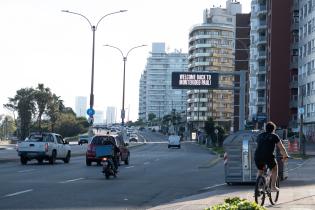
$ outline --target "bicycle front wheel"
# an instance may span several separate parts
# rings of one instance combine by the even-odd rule
[[[278,200],[279,195],[279,191],[277,192],[271,192],[271,190],[269,194],[268,192],[269,199],[271,204],[274,205]],[[276,185],[279,189],[279,177],[278,176],[276,183]],[[270,190],[271,188],[271,181],[270,179],[269,188]]]
[[[254,194],[255,200],[256,203],[262,206],[264,205],[265,197],[265,181],[264,177],[260,176],[258,176],[256,182],[255,186],[255,190]]]

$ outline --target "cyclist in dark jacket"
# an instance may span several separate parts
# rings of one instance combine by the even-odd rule
[[[271,121],[266,124],[265,128],[266,132],[262,133],[257,136],[257,146],[254,157],[256,166],[257,166],[258,170],[258,175],[262,175],[263,174],[263,170],[266,164],[272,173],[271,178],[271,190],[274,191],[279,191],[279,187],[276,187],[276,182],[278,174],[278,167],[277,162],[273,153],[274,153],[275,147],[276,146],[278,147],[283,158],[285,161],[288,157],[288,154],[283,145],[278,135],[276,133],[275,135],[276,125],[272,122]]]

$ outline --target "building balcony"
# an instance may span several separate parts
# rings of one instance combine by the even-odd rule
[[[198,116],[200,117],[196,116],[188,116],[187,119],[189,121],[198,121],[196,122],[201,121],[207,121],[207,117],[205,116]]]
[[[292,31],[299,30],[299,23],[297,22],[293,22],[295,23],[292,23],[290,28],[291,30]]]
[[[293,89],[298,88],[298,81],[291,81],[290,84],[290,89]]]
[[[267,55],[266,51],[259,51],[258,53],[258,57],[256,58],[261,59],[266,59],[266,55]]]
[[[257,28],[258,31],[262,31],[267,29],[267,25],[266,21],[260,21]]]
[[[290,69],[297,69],[298,67],[298,62],[292,61],[291,60],[290,67],[289,65]]]
[[[266,5],[259,5],[259,8],[257,12],[257,16],[262,16],[267,14],[267,9]]]
[[[266,66],[258,66],[258,74],[265,74],[266,72]]]
[[[298,100],[291,100],[289,103],[289,107],[292,108],[297,108],[298,106]]]
[[[264,81],[258,81],[257,88],[258,89],[266,89],[266,82]]]
[[[199,103],[200,101],[200,103],[204,102],[208,102],[208,98],[201,98],[195,97],[197,98],[192,98],[187,100],[187,103]]]
[[[257,42],[257,45],[263,45],[267,43],[267,39],[266,36],[260,36]]]

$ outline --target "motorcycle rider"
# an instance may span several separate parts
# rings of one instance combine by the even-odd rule
[[[120,149],[116,146],[114,137],[109,136],[104,142],[103,140],[103,145],[112,145],[113,147],[113,154],[114,152],[112,160],[114,165],[114,169],[117,174],[118,170],[118,164]],[[107,136],[109,133],[110,132],[107,132]]]

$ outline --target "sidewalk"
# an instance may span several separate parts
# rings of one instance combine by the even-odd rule
[[[296,162],[289,168],[289,175],[288,179],[281,182],[280,185],[280,195],[277,205],[271,206],[268,198],[266,198],[264,206],[268,209],[287,210],[315,210],[315,158],[311,158],[305,161],[291,160]],[[200,210],[223,202],[225,198],[232,197],[239,197],[254,201],[253,193],[254,189],[254,185],[234,185],[230,186],[226,185],[219,185],[211,187],[210,191],[181,199],[176,200],[170,203],[152,208],[150,210],[172,210],[176,209],[185,210]]]

